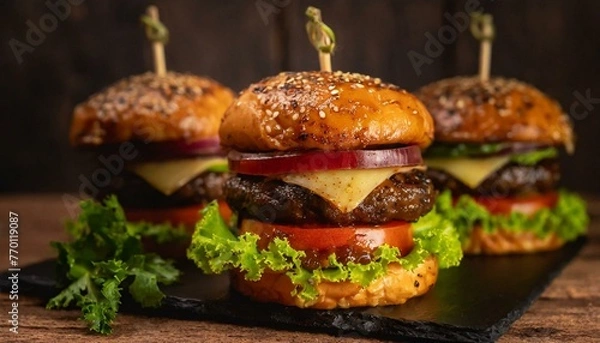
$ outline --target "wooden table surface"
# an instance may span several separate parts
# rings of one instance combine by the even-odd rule
[[[44,309],[44,303],[36,298],[20,297],[19,302],[20,325],[18,334],[10,333],[7,319],[10,302],[7,294],[1,293],[0,300],[0,326],[0,342],[189,342],[193,341],[208,342],[347,342],[374,342],[369,339],[358,337],[336,337],[323,334],[281,331],[256,327],[247,327],[199,321],[190,321],[145,317],[120,314],[114,326],[114,334],[108,337],[100,337],[89,333],[83,322],[77,320],[80,313],[74,310],[50,311]],[[582,251],[521,318],[515,322],[509,332],[501,338],[499,342],[600,342],[600,200],[589,201],[589,210],[593,218],[589,236],[589,242]],[[61,240],[66,238],[61,225],[69,214],[59,194],[0,196],[1,221],[0,247],[0,269],[5,270],[7,266],[7,211],[15,211],[20,215],[19,261],[21,267],[54,256],[48,244],[49,240]]]

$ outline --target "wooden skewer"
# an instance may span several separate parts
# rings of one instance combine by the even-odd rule
[[[493,23],[493,17],[489,14],[473,13],[471,16],[471,23],[470,28],[474,37],[480,41],[479,70],[479,77],[482,82],[486,82],[489,80],[491,71],[492,44],[495,34],[495,29]]]
[[[491,55],[492,47],[492,39],[485,39],[481,41],[480,46],[479,69],[480,80],[484,82],[488,81],[490,77],[491,67],[491,63],[492,53]],[[483,26],[484,35],[491,34],[491,27],[487,25]]]
[[[311,6],[307,8],[306,13],[305,13],[308,19],[306,26],[307,34],[312,45],[317,49],[319,57],[320,70],[330,72],[332,71],[331,56],[335,47],[335,36],[333,32],[322,20],[321,15],[321,11],[317,8]]]
[[[166,76],[166,65],[164,45],[162,41],[156,40],[152,40],[152,46],[154,66],[155,73],[159,76]],[[147,8],[147,14],[150,18],[156,22],[159,22],[159,12],[157,6],[152,5]]]
[[[330,53],[326,53],[319,51],[319,58],[320,70],[323,71],[331,72],[332,70],[331,59],[331,55]]]

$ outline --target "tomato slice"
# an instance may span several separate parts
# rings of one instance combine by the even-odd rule
[[[384,243],[399,248],[404,256],[412,249],[414,243],[410,223],[399,221],[371,227],[337,227],[311,228],[264,223],[254,220],[244,220],[241,225],[241,233],[250,232],[261,236],[261,247],[265,247],[269,242],[276,237],[286,238],[295,250],[322,250],[347,246],[355,246],[372,251]]]
[[[549,192],[549,193],[533,195],[524,197],[503,197],[499,198],[493,197],[475,197],[475,201],[486,208],[491,214],[509,214],[513,212],[519,212],[528,215],[532,215],[536,212],[544,208],[551,208],[556,205],[558,198],[558,194],[555,192]]]
[[[150,209],[125,209],[126,218],[130,221],[144,221],[152,223],[163,223],[168,222],[174,225],[183,225],[192,231],[196,223],[201,217],[200,212],[204,205],[196,205],[192,206],[178,208]],[[222,217],[228,222],[232,214],[231,210],[224,201],[219,201],[219,209]]]
[[[228,157],[230,170],[243,174],[258,175],[265,175],[298,173],[323,170],[348,169],[361,169],[419,165],[423,163],[420,148],[415,145],[391,149],[339,151],[280,152],[270,153],[244,153],[236,151],[230,151]]]

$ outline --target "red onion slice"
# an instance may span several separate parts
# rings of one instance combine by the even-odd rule
[[[145,145],[139,145],[140,149],[143,153],[144,156],[155,158],[164,158],[181,157],[203,155],[225,155],[225,150],[220,146],[219,139],[215,137],[197,141],[187,142],[183,140],[179,141],[157,142],[149,143]]]
[[[244,153],[233,150],[228,155],[230,170],[237,173],[255,175],[266,175],[300,173],[312,171],[346,169],[373,169],[378,168],[412,166],[423,164],[420,148],[416,145],[390,149],[368,150],[334,151],[319,151],[284,153],[280,152],[270,153]]]

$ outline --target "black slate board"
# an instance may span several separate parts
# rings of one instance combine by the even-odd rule
[[[437,341],[486,342],[498,339],[524,312],[583,246],[585,239],[581,238],[556,251],[530,255],[491,257],[466,257],[460,267],[440,271],[437,285],[425,296],[411,300],[400,306],[328,311],[300,309],[272,304],[254,303],[229,290],[228,276],[205,276],[190,264],[181,266],[184,272],[181,284],[166,288],[167,297],[159,309],[141,309],[129,299],[124,299],[122,310],[132,313],[187,319],[207,320],[248,325],[257,325],[282,329],[329,332],[333,334],[370,337],[408,341]],[[19,293],[47,298],[57,293],[53,282],[54,261],[47,261],[23,268],[19,274]],[[6,273],[0,276],[0,290],[6,292],[10,286]]]

